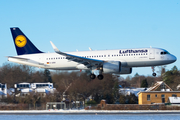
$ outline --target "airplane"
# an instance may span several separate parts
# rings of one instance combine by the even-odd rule
[[[91,71],[90,78],[95,80],[96,76],[100,81],[104,78],[102,74],[103,73],[127,74],[132,74],[132,68],[135,67],[152,67],[153,72],[152,76],[156,76],[156,73],[154,71],[154,67],[157,66],[166,65],[174,62],[178,59],[173,55],[171,54],[166,50],[159,48],[151,48],[153,47],[147,48],[128,49],[106,50],[94,50],[86,51],[66,52],[62,52],[50,41],[51,44],[55,52],[56,53],[45,53],[39,50],[26,36],[18,27],[12,27],[14,28],[10,28],[12,35],[15,47],[17,52],[17,56],[8,56],[8,61],[9,61],[25,65],[27,65],[41,68],[57,70],[89,70]]]

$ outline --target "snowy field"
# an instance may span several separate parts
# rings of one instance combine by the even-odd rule
[[[22,110],[24,111],[20,110],[8,110],[0,111],[1,116],[2,115],[7,114],[16,114],[20,115],[23,114],[21,115],[28,114],[26,115],[30,114],[29,115],[31,114],[35,115],[42,114],[92,114],[96,115],[101,114],[180,114],[180,110],[86,110],[82,109],[84,110]]]

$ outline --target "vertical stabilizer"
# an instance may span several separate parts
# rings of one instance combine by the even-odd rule
[[[12,35],[16,50],[18,55],[29,54],[42,53],[41,51],[36,48],[36,47],[26,36],[19,28],[15,27],[11,28],[10,28]]]

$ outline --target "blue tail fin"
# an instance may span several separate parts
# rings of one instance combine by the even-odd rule
[[[42,53],[44,52],[42,52],[35,47],[34,45],[25,35],[19,28],[15,27],[14,28],[10,28],[14,42],[16,49],[18,55],[29,54]]]

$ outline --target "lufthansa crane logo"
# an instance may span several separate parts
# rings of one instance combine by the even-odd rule
[[[22,35],[18,35],[15,40],[15,44],[19,47],[24,47],[25,46],[27,42],[26,37]]]

